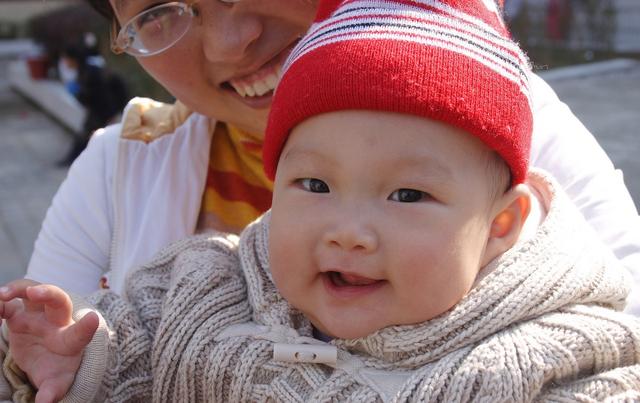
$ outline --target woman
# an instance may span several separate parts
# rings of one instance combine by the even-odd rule
[[[161,84],[179,100],[175,106],[160,105],[149,100],[133,100],[126,109],[122,123],[97,132],[87,149],[74,164],[52,203],[35,246],[27,277],[41,282],[52,283],[81,294],[93,292],[101,284],[120,292],[127,271],[147,261],[165,245],[180,238],[209,229],[237,231],[269,207],[271,185],[262,172],[260,149],[267,116],[278,73],[291,48],[310,25],[316,12],[316,1],[298,0],[259,0],[164,2],[112,0],[90,0],[91,4],[114,22],[114,50],[131,54]],[[531,159],[532,165],[546,169],[554,174],[601,238],[629,268],[640,268],[640,230],[638,214],[621,176],[592,136],[540,78],[531,76],[535,126]]]

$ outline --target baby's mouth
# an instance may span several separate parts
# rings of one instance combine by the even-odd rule
[[[378,280],[365,277],[353,274],[334,271],[328,271],[327,275],[332,284],[337,287],[364,287],[373,285],[381,282],[384,280]]]

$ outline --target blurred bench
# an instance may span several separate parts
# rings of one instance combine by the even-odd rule
[[[44,79],[34,80],[31,76],[26,60],[11,61],[8,67],[8,80],[11,88],[31,101],[65,127],[75,133],[81,133],[86,113],[85,109],[66,89],[62,83],[56,80]]]

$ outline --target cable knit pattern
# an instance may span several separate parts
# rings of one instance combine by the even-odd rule
[[[102,393],[112,402],[137,401],[172,402],[218,401],[223,402],[262,401],[308,402],[313,401],[486,401],[497,402],[566,401],[598,402],[640,399],[640,322],[613,309],[621,309],[628,291],[626,273],[608,251],[595,242],[594,234],[553,181],[538,173],[530,177],[543,192],[549,212],[533,238],[520,243],[488,266],[471,292],[454,309],[420,325],[388,327],[358,340],[334,340],[330,343],[338,348],[337,365],[279,362],[273,358],[274,341],[293,343],[322,343],[311,339],[311,324],[279,295],[269,276],[267,251],[269,214],[248,228],[239,240],[222,236],[200,236],[176,243],[130,277],[125,301],[106,291],[91,297],[110,325],[110,344],[107,349],[87,349],[88,360],[101,357],[109,362],[107,375],[102,379]],[[393,395],[385,397],[375,379],[397,380]],[[244,333],[240,324],[253,323],[266,334]]]

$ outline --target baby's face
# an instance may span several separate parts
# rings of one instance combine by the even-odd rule
[[[306,315],[319,330],[333,337],[354,338],[363,336],[390,325],[419,323],[443,313],[460,301],[470,289],[479,270],[487,261],[485,248],[491,228],[495,203],[490,195],[484,145],[471,135],[442,123],[407,115],[367,111],[342,111],[313,117],[295,128],[288,140],[280,158],[275,183],[270,232],[271,271],[276,285],[286,299]]]

